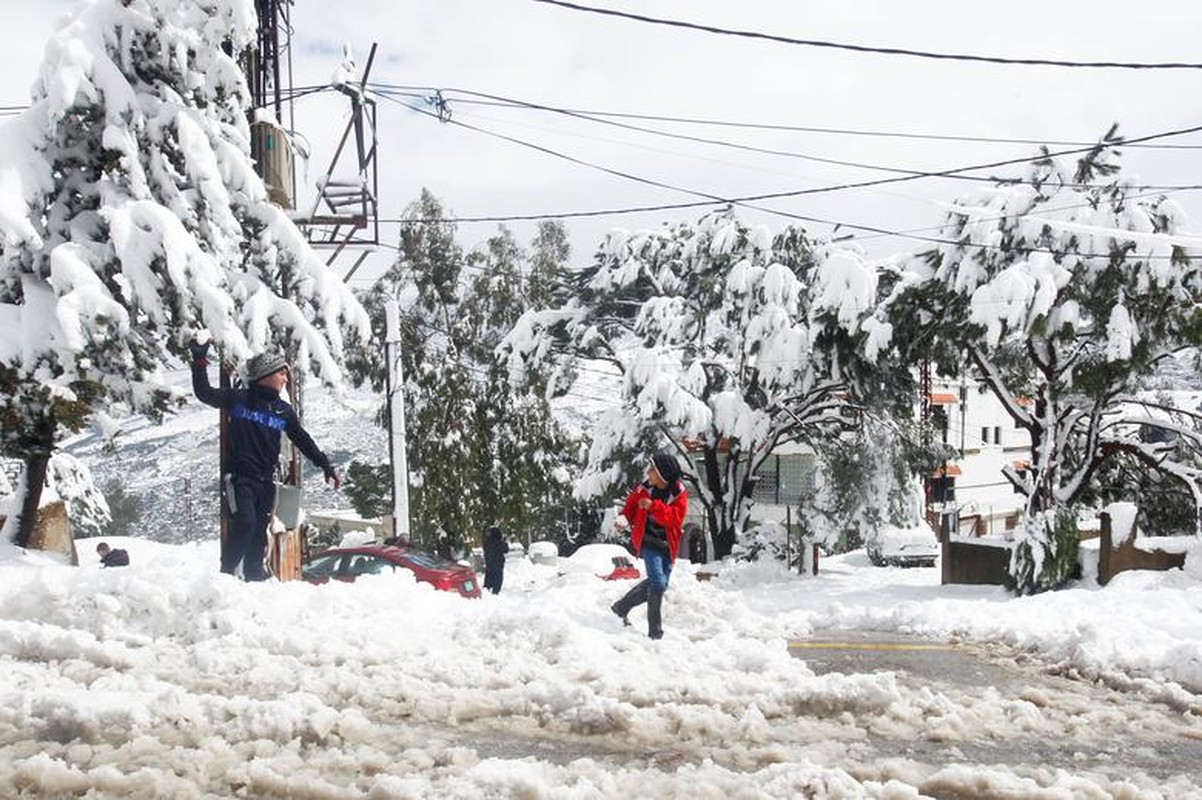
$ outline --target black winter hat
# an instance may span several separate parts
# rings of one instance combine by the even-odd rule
[[[248,361],[246,370],[248,381],[252,383],[287,367],[286,359],[278,353],[266,352],[254,356]]]
[[[652,458],[652,462],[662,478],[668,483],[672,484],[681,477],[682,471],[679,462],[675,456],[666,452],[661,452],[656,454]]]

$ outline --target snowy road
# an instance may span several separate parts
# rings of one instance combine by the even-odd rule
[[[665,640],[648,640],[639,616],[625,629],[607,607],[626,587],[534,565],[507,575],[505,594],[470,601],[395,577],[379,576],[349,585],[243,584],[215,573],[212,545],[165,546],[125,539],[133,564],[118,571],[0,560],[0,796],[126,798],[528,798],[532,800],[846,798],[986,798],[1175,800],[1202,797],[1202,697],[1179,683],[1112,669],[1094,655],[1115,625],[1075,618],[1071,652],[1047,660],[1063,669],[1092,666],[1092,682],[1052,673],[991,637],[968,638],[934,630],[936,624],[965,630],[1007,619],[1012,640],[1034,628],[1021,619],[1055,620],[1045,610],[1069,596],[1012,600],[992,590],[939,588],[933,572],[891,572],[832,564],[821,580],[800,581],[772,566],[736,565],[719,581],[674,579]],[[1159,589],[1157,604],[1173,604],[1179,626],[1192,622],[1193,587]],[[892,637],[865,633],[851,643],[891,642],[890,649],[851,648],[838,620],[858,621],[861,632],[891,624]],[[1137,593],[1087,593],[1090,611],[1109,600],[1130,610],[1151,595],[1142,582]],[[1175,639],[1178,652],[1176,675],[1195,675],[1187,640]],[[1155,641],[1148,628],[1138,649],[1146,661]],[[924,639],[905,635],[920,623]]]
[[[866,720],[867,739],[877,761],[900,757],[936,766],[950,763],[1005,764],[1020,771],[1044,768],[1092,772],[1118,779],[1136,770],[1165,781],[1182,775],[1195,786],[1202,786],[1202,723],[1196,713],[1196,698],[1113,676],[1107,681],[1088,681],[1042,664],[1038,660],[1003,646],[937,641],[884,633],[859,631],[825,632],[823,636],[792,643],[791,651],[818,673],[894,671],[902,692],[929,710],[926,722],[911,729],[916,738],[893,735]],[[983,726],[989,733],[966,740],[959,732],[968,716],[994,721]],[[940,725],[940,718],[960,718],[956,726]]]
[[[423,736],[452,748],[465,748],[482,758],[531,759],[563,765],[588,758],[611,770],[672,772],[683,766],[716,765],[738,774],[773,763],[801,762],[843,770],[865,785],[899,780],[918,787],[924,795],[941,798],[1002,797],[999,779],[1031,797],[1107,797],[1107,785],[1137,777],[1153,797],[1198,797],[1202,786],[1202,724],[1186,698],[1126,681],[1122,688],[1061,675],[1030,658],[996,646],[935,642],[896,635],[850,631],[794,643],[791,650],[818,673],[841,674],[887,671],[896,676],[899,701],[887,709],[832,708],[803,710],[796,717],[774,719],[757,732],[755,744],[693,734],[690,741],[633,741],[629,733],[584,735],[546,734],[533,725],[487,722],[424,731]],[[1040,793],[1034,787],[1060,772],[1063,792]],[[967,776],[994,774],[979,784]]]

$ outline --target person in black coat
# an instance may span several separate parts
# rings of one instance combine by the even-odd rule
[[[229,469],[227,498],[230,514],[228,535],[221,554],[221,572],[233,575],[240,563],[246,581],[261,581],[269,577],[264,564],[267,545],[267,530],[275,499],[275,478],[278,468],[282,434],[287,436],[308,459],[323,471],[326,481],[337,491],[341,480],[327,455],[317,446],[290,405],[280,395],[288,381],[287,363],[282,355],[268,352],[253,356],[246,365],[246,388],[215,388],[210,385],[207,373],[209,343],[194,340],[191,344],[193,390],[198,399],[208,405],[225,410],[228,414]]]
[[[502,586],[505,560],[509,547],[503,536],[499,527],[493,525],[487,529],[483,545],[485,568],[484,588],[489,590],[494,594],[499,594]]]
[[[119,548],[115,549],[111,548],[106,542],[102,542],[97,545],[96,551],[100,557],[100,560],[103,567],[113,567],[128,566],[130,562],[128,552]]]

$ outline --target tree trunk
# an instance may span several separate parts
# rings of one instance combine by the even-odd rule
[[[720,464],[718,447],[706,447],[703,457],[703,474],[697,479],[704,481],[710,501],[707,505],[706,512],[715,560],[729,556],[737,542],[745,519],[745,508],[750,502],[752,486],[746,473],[740,478],[739,451],[727,451],[725,464]],[[750,470],[749,462],[744,461],[744,470]]]
[[[733,525],[725,525],[714,529],[715,531],[713,539],[714,543],[714,551],[715,559],[718,560],[730,555],[737,540],[736,532]]]
[[[37,514],[50,459],[49,453],[26,456],[23,479],[24,483],[24,492],[14,542],[19,547],[27,547],[33,533],[37,520]]]

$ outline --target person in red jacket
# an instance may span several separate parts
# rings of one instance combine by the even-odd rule
[[[642,557],[647,577],[610,608],[628,626],[627,616],[634,607],[644,602],[648,605],[648,636],[653,639],[662,638],[662,601],[680,545],[683,520],[687,511],[687,492],[681,480],[682,471],[675,456],[662,452],[652,457],[644,480],[629,493],[621,513],[631,527],[631,541],[636,554]]]

